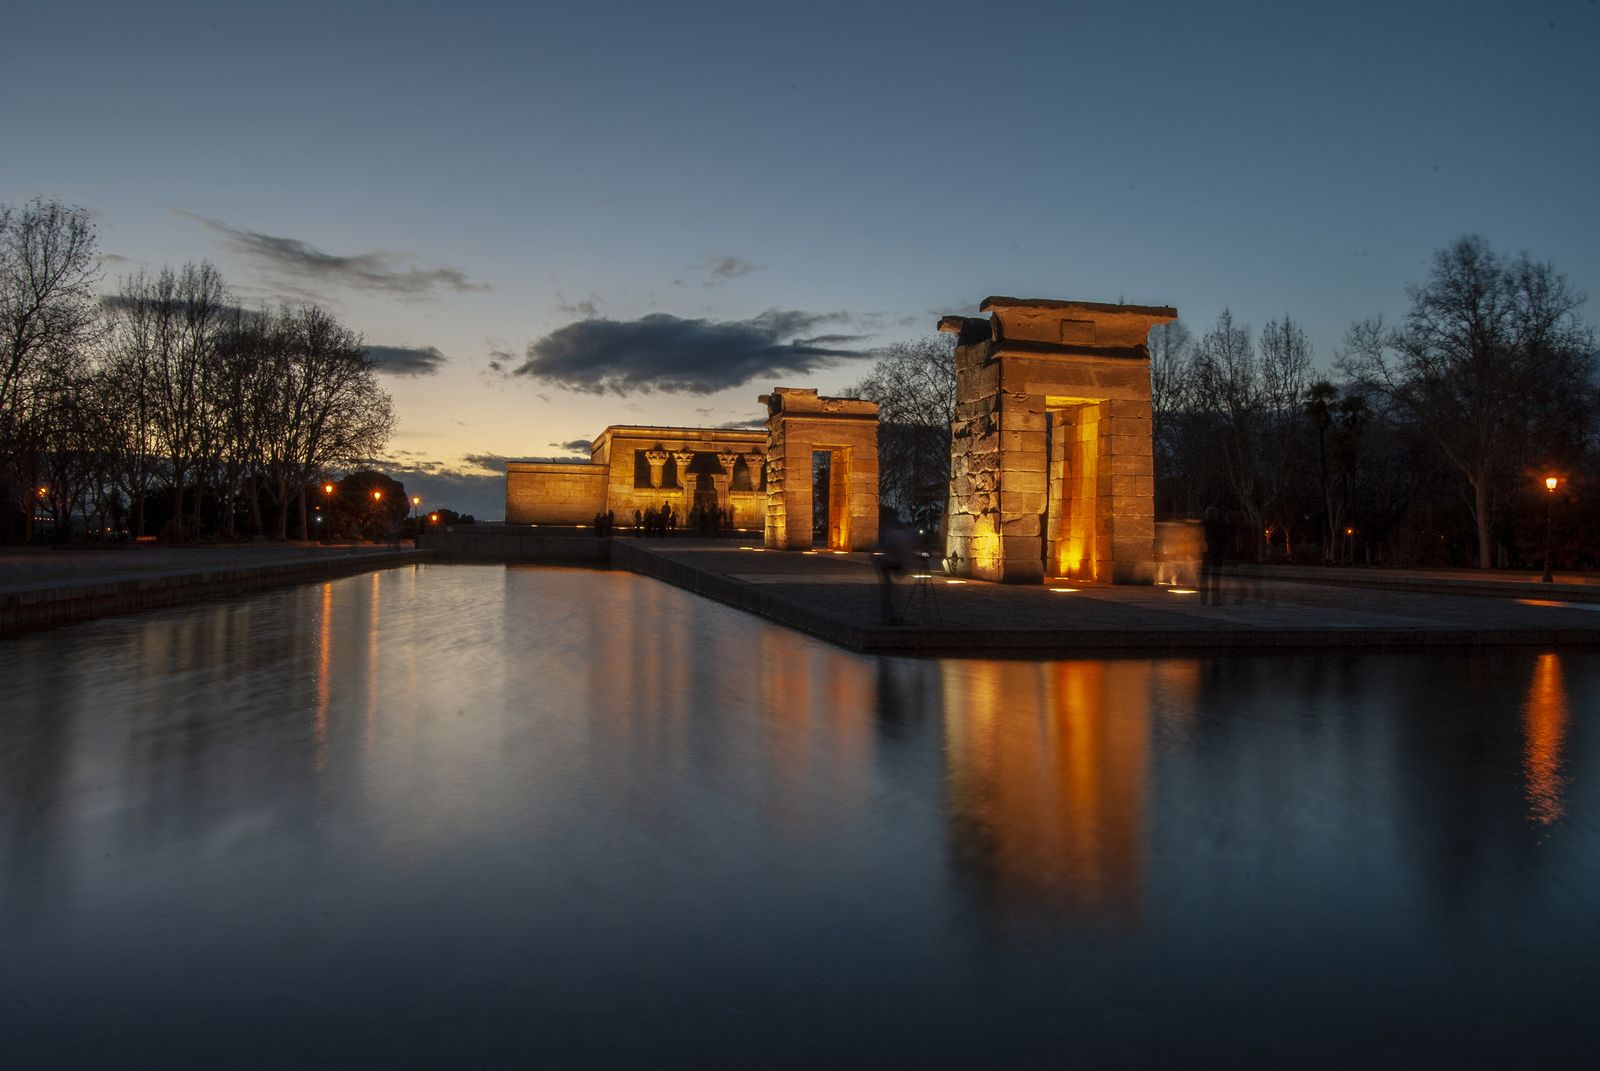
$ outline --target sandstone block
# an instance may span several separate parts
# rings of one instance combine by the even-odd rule
[[[1111,475],[1146,477],[1153,476],[1153,459],[1148,455],[1130,454],[1113,455],[1101,461],[1104,471]]]
[[[1114,498],[1128,497],[1130,498],[1139,494],[1139,481],[1141,477],[1113,473],[1110,477],[1110,491]]]
[[[1040,519],[1038,513],[1019,515],[1005,514],[1001,524],[1001,534],[1006,537],[1007,554],[1012,553],[1014,548],[1010,537],[1037,537],[1040,533]]]
[[[1045,416],[1042,410],[1031,410],[1027,407],[1012,405],[1003,410],[1001,417],[1001,428],[1005,431],[1044,431],[1046,424]]]
[[[1044,512],[1046,501],[1044,492],[1018,492],[1006,490],[1001,494],[1001,510],[1007,514],[1029,514],[1036,515]]]
[[[1009,493],[1018,493],[1025,492],[1042,494],[1046,491],[1049,481],[1045,472],[1038,470],[1017,470],[1006,472],[1003,476],[1005,490]]]
[[[1113,419],[1122,419],[1131,418],[1149,420],[1151,415],[1151,409],[1149,403],[1136,399],[1117,398],[1108,400],[1103,404],[1107,415]]]
[[[1037,431],[1000,431],[1001,449],[1008,453],[1030,453],[1039,455],[1042,463],[1045,451],[1045,435],[1043,430]],[[1014,464],[1013,458],[1007,458],[1006,464]]]

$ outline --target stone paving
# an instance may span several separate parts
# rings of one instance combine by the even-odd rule
[[[898,627],[880,625],[877,575],[870,555],[763,551],[690,540],[650,540],[640,550],[700,575],[697,579],[657,572],[666,579],[862,651],[917,653],[1037,653],[1075,649],[1490,644],[1600,644],[1600,604],[1559,600],[1536,583],[1526,583],[1524,597],[1365,589],[1239,576],[1228,577],[1222,605],[1202,605],[1198,593],[1178,593],[1163,587],[1058,583],[1049,587],[966,582],[952,585],[939,573],[920,583],[903,578],[895,588],[896,607],[905,622]]]

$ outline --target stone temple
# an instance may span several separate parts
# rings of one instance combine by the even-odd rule
[[[694,507],[732,510],[733,528],[761,528],[767,512],[762,476],[767,435],[765,431],[618,425],[605,428],[591,443],[588,463],[510,463],[507,474],[506,523],[513,524],[587,525],[597,513],[614,512],[619,524],[632,525],[634,512],[671,505],[679,517],[687,517]]]
[[[606,428],[591,442],[589,462],[509,464],[506,485],[506,524],[585,525],[597,515],[613,511],[620,526],[632,525],[635,512],[671,506],[682,526],[693,511],[717,510],[735,529],[764,530],[764,545],[776,549],[804,549],[814,545],[813,519],[824,518],[821,541],[832,550],[868,550],[878,540],[878,405],[871,401],[819,396],[815,389],[779,387],[759,399],[769,409],[766,430],[752,430],[619,425]],[[813,467],[822,455],[827,461],[826,503],[814,503]]]
[[[993,297],[981,303],[979,317],[945,316],[938,329],[955,334],[956,406],[952,427],[951,478],[945,520],[946,569],[955,575],[1008,583],[1035,583],[1054,578],[1117,583],[1151,583],[1156,560],[1149,330],[1178,316],[1172,307]],[[507,524],[581,525],[610,510],[622,526],[632,525],[634,512],[670,505],[680,519],[713,510],[738,530],[763,529],[766,548],[865,551],[878,543],[878,405],[868,400],[822,397],[813,389],[779,387],[759,399],[768,409],[765,430],[611,426],[594,439],[587,464],[510,464],[507,479]]]
[[[958,575],[1011,583],[1033,583],[1055,577],[1121,583],[1150,583],[1154,567],[1154,485],[1148,333],[1153,326],[1176,319],[1174,308],[990,296],[979,308],[989,317],[946,316],[939,321],[939,330],[956,334],[957,405],[952,430],[951,484],[946,517],[947,568]]]

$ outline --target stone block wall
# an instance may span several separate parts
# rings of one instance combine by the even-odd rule
[[[513,463],[508,466],[506,481],[506,524],[548,524],[571,525],[591,523],[595,514],[606,509],[607,466],[590,463],[564,464]]]

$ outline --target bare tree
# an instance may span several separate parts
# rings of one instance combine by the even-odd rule
[[[1408,288],[1412,306],[1402,327],[1390,329],[1380,319],[1358,322],[1348,331],[1340,365],[1350,376],[1391,400],[1437,447],[1463,482],[1466,504],[1476,529],[1479,567],[1493,565],[1496,496],[1541,430],[1577,422],[1576,438],[1581,442],[1585,400],[1592,397],[1594,373],[1594,335],[1576,314],[1583,300],[1551,266],[1533,262],[1525,255],[1506,262],[1480,237],[1469,235],[1437,253],[1427,284]]]
[[[1152,327],[1149,338],[1152,395],[1153,451],[1158,493],[1157,512],[1197,516],[1204,506],[1200,500],[1206,469],[1199,440],[1200,418],[1198,414],[1194,357],[1195,345],[1191,331],[1181,320]]]
[[[290,508],[298,501],[302,536],[307,535],[305,491],[320,475],[336,467],[354,465],[380,451],[392,430],[393,416],[389,396],[378,386],[375,368],[362,339],[315,305],[281,312],[278,319],[279,342],[274,348],[272,420],[263,430],[265,464],[272,498],[277,508],[276,535],[286,540]]]
[[[1263,489],[1260,497],[1264,518],[1283,527],[1287,549],[1296,509],[1291,508],[1304,481],[1302,449],[1304,442],[1304,412],[1301,404],[1312,375],[1312,353],[1310,341],[1303,329],[1286,315],[1282,320],[1270,321],[1262,330],[1259,342],[1259,358],[1261,447],[1260,468]]]
[[[885,350],[866,379],[852,389],[860,396],[880,404],[879,472],[881,501],[907,514],[914,523],[934,526],[942,515],[948,490],[951,424],[954,418],[956,386],[952,336],[940,335],[893,344]]]
[[[1235,324],[1230,310],[1224,309],[1215,326],[1202,337],[1194,355],[1194,382],[1197,407],[1211,418],[1213,449],[1228,484],[1260,543],[1262,528],[1262,509],[1259,499],[1258,453],[1262,431],[1263,390],[1249,329]]]
[[[18,210],[0,205],[0,463],[9,473],[11,486],[24,489],[24,538],[31,536],[32,504],[40,461],[36,443],[26,441],[28,429],[38,430],[41,417],[30,409],[41,400],[50,360],[84,354],[100,329],[93,286],[98,278],[95,229],[85,209],[36,198]]]

